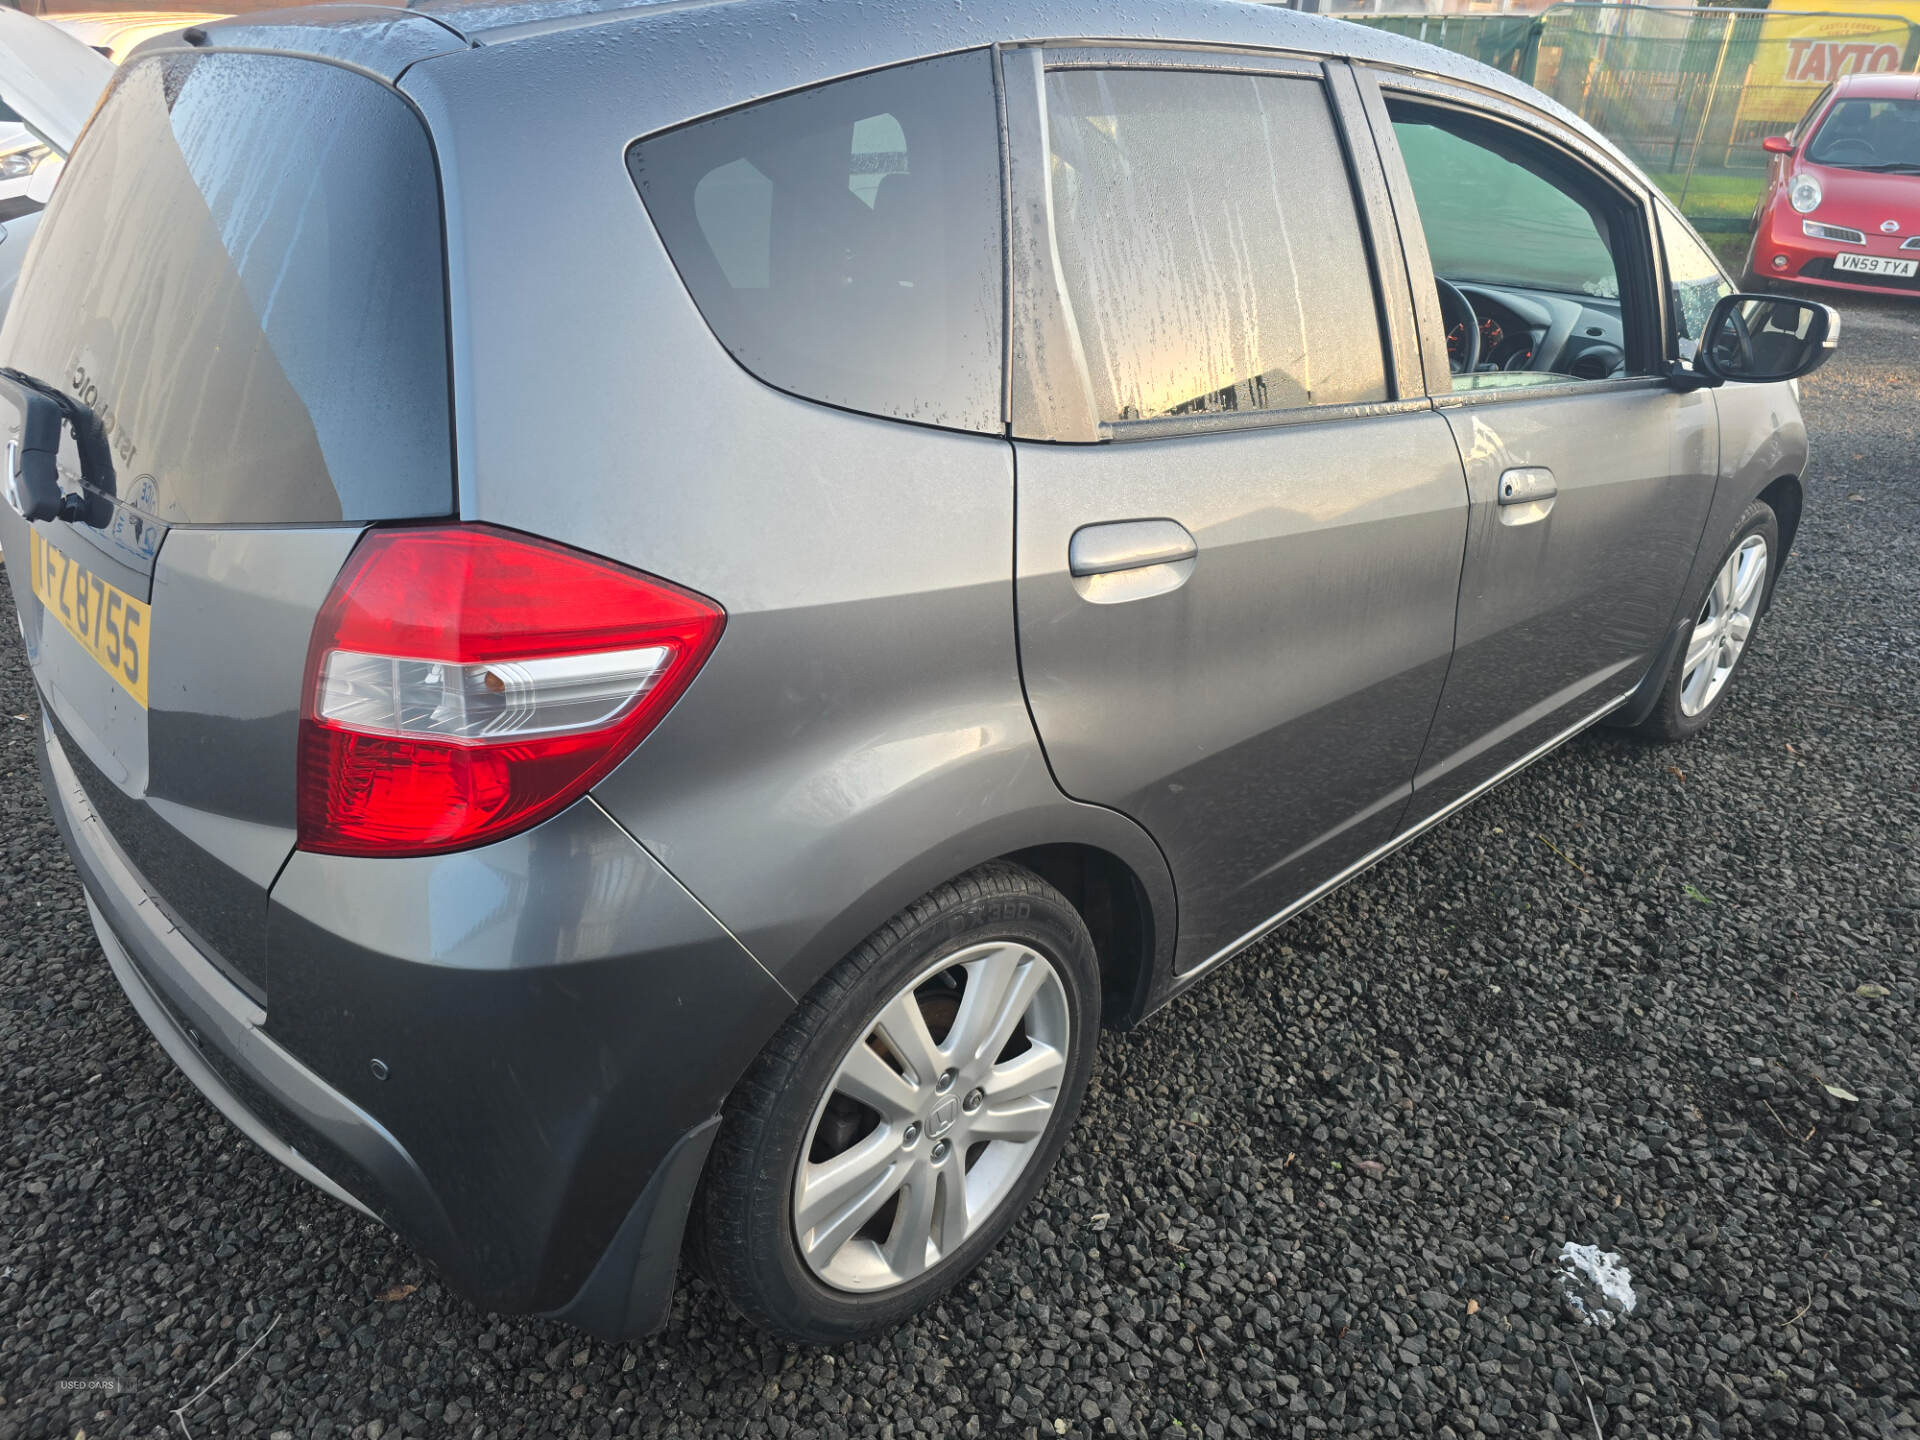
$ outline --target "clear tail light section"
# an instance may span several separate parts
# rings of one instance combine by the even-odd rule
[[[629,754],[679,697],[714,647],[726,618],[718,605],[667,582],[555,544],[482,525],[370,530],[356,546],[315,624],[300,743],[299,844],[306,851],[395,857],[439,853],[487,843],[531,826],[569,805]]]

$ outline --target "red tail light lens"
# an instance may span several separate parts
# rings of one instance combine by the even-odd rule
[[[358,543],[315,624],[301,727],[298,824],[300,848],[334,854],[393,856],[439,853],[490,842],[538,823],[575,800],[630,752],[679,697],[714,647],[726,618],[714,603],[662,581],[564,547],[481,525],[371,531]]]

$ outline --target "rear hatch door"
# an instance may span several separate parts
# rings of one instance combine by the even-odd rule
[[[54,736],[103,821],[165,916],[263,1003],[266,891],[294,845],[298,718],[311,625],[358,533],[368,522],[449,515],[453,510],[441,204],[429,140],[415,112],[380,80],[330,63],[257,53],[178,52],[137,59],[116,81],[48,208],[0,336],[0,366],[75,401],[109,457],[84,474],[70,425],[60,439],[59,484],[85,501],[87,520],[35,520],[0,506],[0,540],[30,660]],[[0,428],[18,427],[15,409],[0,405]]]

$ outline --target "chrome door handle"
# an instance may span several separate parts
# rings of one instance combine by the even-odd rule
[[[1557,483],[1550,469],[1543,467],[1519,467],[1506,470],[1499,477],[1497,495],[1500,523],[1510,526],[1529,524],[1546,518],[1553,507],[1557,494]]]
[[[1198,552],[1197,541],[1182,525],[1170,519],[1158,518],[1084,525],[1073,533],[1069,544],[1068,567],[1076,592],[1092,603],[1106,604],[1146,598],[1178,588],[1191,575]]]
[[[1074,577],[1086,577],[1193,559],[1197,554],[1197,542],[1183,526],[1166,518],[1092,524],[1079,528],[1071,538],[1069,548],[1069,570]]]

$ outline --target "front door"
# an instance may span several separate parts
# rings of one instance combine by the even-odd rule
[[[1520,118],[1450,102],[1427,87],[1418,93],[1387,90],[1378,104],[1388,173],[1396,191],[1414,284],[1444,336],[1451,375],[1438,377],[1435,398],[1463,457],[1471,500],[1455,652],[1444,695],[1415,780],[1415,823],[1500,776],[1631,693],[1673,627],[1681,589],[1701,538],[1718,468],[1718,425],[1712,392],[1679,393],[1668,382],[1648,204],[1626,179]]]
[[[1466,492],[1449,426],[1423,399],[1404,265],[1373,265],[1367,240],[1387,222],[1376,156],[1345,143],[1337,102],[1359,105],[1346,70],[1243,57],[1112,57],[1113,51],[1012,52],[1006,66],[1015,176],[1017,609],[1023,671],[1038,731],[1062,789],[1137,818],[1164,848],[1178,886],[1181,972],[1225,955],[1285,909],[1393,837],[1449,663],[1466,520]]]

